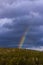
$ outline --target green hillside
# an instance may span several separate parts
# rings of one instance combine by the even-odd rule
[[[36,51],[32,50],[20,49],[16,48],[18,49],[12,48],[0,48],[0,65],[43,65],[43,52]]]

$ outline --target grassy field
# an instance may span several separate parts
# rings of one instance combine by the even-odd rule
[[[31,50],[21,49],[15,48],[17,49],[13,48],[0,48],[0,65],[43,65],[43,52],[35,51]]]

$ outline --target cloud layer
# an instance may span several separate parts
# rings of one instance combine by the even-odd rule
[[[25,30],[28,25],[28,30],[27,34],[26,39],[24,42],[23,47],[26,48],[30,47],[31,46],[38,47],[39,46],[43,46],[43,0],[3,0],[5,1],[1,0],[0,1],[0,47],[18,47],[20,40],[22,36],[25,31]]]

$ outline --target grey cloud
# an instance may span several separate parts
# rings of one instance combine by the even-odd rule
[[[10,0],[9,1],[5,0],[4,2],[2,1],[2,2],[0,2],[2,4],[0,5],[0,14],[1,16],[0,17],[17,17],[18,16],[28,15],[30,11],[35,11],[35,12],[37,11],[41,13],[41,11],[43,11],[41,7],[42,7],[42,4],[39,5],[40,1],[38,1],[38,4],[37,1],[32,2],[28,0],[26,1],[26,0],[25,1],[23,0],[20,1],[20,0],[16,0],[16,3],[15,0],[13,0],[13,3],[12,4],[9,4]],[[41,11],[40,11],[40,8],[41,8]],[[11,1],[12,1],[12,0]],[[40,6],[41,6],[41,7]]]
[[[29,45],[30,42],[30,45],[36,45],[37,46],[38,44],[40,45],[42,44],[43,45],[40,41],[40,38],[43,38],[43,9],[42,9],[43,7],[42,6],[43,6],[43,1],[42,0],[32,0],[30,1],[30,0],[4,0],[4,1],[3,0],[0,0],[0,21],[1,23],[0,23],[0,31],[1,31],[1,34],[0,34],[0,45],[1,43],[6,46],[6,44],[3,44],[3,42],[6,43],[6,42],[9,43],[7,45],[9,46],[13,46],[14,45],[14,46],[17,46],[18,45],[23,34],[24,34],[26,27],[28,27],[28,32],[27,33],[26,39],[24,44],[24,46],[28,47],[26,45]],[[6,21],[5,21],[5,18],[6,18]],[[41,44],[39,44],[39,41]],[[12,23],[9,23],[12,22]],[[30,39],[28,40],[28,39]],[[17,43],[15,44],[15,43]],[[8,22],[8,23],[7,23]],[[9,45],[8,45],[9,44]],[[17,44],[17,45],[16,45]]]

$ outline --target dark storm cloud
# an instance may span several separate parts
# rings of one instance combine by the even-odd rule
[[[24,46],[28,47],[29,45],[32,46],[39,46],[37,45],[42,46],[43,45],[42,41],[43,42],[41,39],[43,39],[43,0],[3,0],[5,1],[1,0],[0,1],[0,46],[10,46],[14,47],[12,46],[17,47],[23,34],[25,31],[26,27],[28,27],[28,30],[25,42]]]

